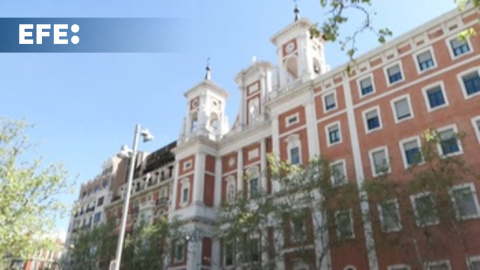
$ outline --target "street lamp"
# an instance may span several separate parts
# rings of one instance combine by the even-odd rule
[[[153,140],[154,136],[146,129],[141,129],[140,124],[137,124],[134,132],[133,149],[129,149],[126,145],[122,146],[121,151],[117,156],[124,158],[130,157],[129,173],[128,177],[127,186],[127,191],[124,204],[124,209],[122,213],[122,217],[118,239],[116,254],[116,259],[110,263],[110,269],[119,270],[122,254],[124,238],[126,228],[126,224],[129,205],[132,183],[133,179],[135,162],[136,158],[138,142],[139,135],[143,136],[143,142],[147,142]]]

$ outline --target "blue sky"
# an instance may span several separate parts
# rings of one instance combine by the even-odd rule
[[[181,53],[147,54],[47,54],[0,54],[0,115],[16,119],[25,118],[36,126],[28,133],[32,141],[41,143],[37,150],[44,158],[46,163],[63,162],[72,175],[77,175],[76,191],[82,182],[95,177],[100,171],[102,162],[117,152],[122,144],[131,145],[135,123],[140,123],[151,130],[157,139],[147,144],[140,144],[140,150],[154,151],[177,138],[187,108],[183,93],[202,80],[207,57],[211,57],[212,79],[231,93],[227,105],[227,114],[232,125],[238,108],[238,89],[233,80],[236,74],[250,64],[253,56],[277,64],[275,49],[269,40],[272,35],[293,21],[294,0],[137,0],[88,0],[10,1],[0,0],[0,17],[168,17],[183,18],[189,23],[189,31],[184,33],[189,42],[187,51]],[[397,36],[454,8],[452,0],[411,0],[395,1],[373,0],[372,10],[377,13],[374,22],[376,26],[387,26]],[[321,8],[318,0],[297,0],[302,15],[314,22],[321,22],[327,15]],[[337,44],[326,44],[326,61],[333,68],[348,60]],[[366,34],[358,40],[360,54],[379,46],[372,34]],[[352,14],[352,22],[342,30],[345,34],[354,30],[359,17]],[[57,228],[66,230],[68,226],[68,217],[57,220]],[[76,194],[61,197],[67,203],[71,203],[77,198]]]

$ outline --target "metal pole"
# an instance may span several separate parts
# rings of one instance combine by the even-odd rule
[[[132,156],[130,162],[129,168],[129,172],[127,184],[127,191],[124,204],[120,229],[117,246],[114,270],[120,270],[120,264],[122,255],[124,238],[126,227],[127,216],[128,214],[130,197],[135,166],[136,155],[138,143],[138,139],[140,132],[140,124],[137,124],[135,130],[133,143]]]

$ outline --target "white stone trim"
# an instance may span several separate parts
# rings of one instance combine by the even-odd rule
[[[288,160],[291,164],[292,161],[291,150],[297,147],[298,147],[299,151],[299,164],[297,165],[301,165],[302,163],[302,151],[301,142],[299,134],[293,134],[291,135],[285,139],[285,141],[287,144],[287,152]]]
[[[455,60],[462,57],[473,53],[474,51],[474,47],[472,46],[470,38],[468,38],[466,39],[468,47],[469,47],[469,51],[460,55],[456,56],[454,55],[453,48],[451,45],[451,41],[457,38],[459,33],[461,32],[461,30],[457,32],[449,37],[445,37],[444,39],[446,43],[447,49],[452,60]]]
[[[443,153],[440,143],[437,143],[437,148],[438,152],[441,156],[452,156],[459,155],[463,154],[463,148],[460,140],[457,137],[457,142],[459,149],[459,151],[458,152],[446,155]],[[444,126],[440,128],[437,128],[436,132],[439,133],[452,129],[455,135],[459,134],[458,133],[458,130],[456,124],[452,124],[450,125]]]
[[[432,192],[428,191],[426,192],[418,193],[414,195],[411,195],[410,198],[413,210],[414,210],[415,222],[418,227],[431,226],[437,225],[440,221],[438,215],[438,210],[436,207],[436,200],[435,196]],[[416,203],[416,199],[426,196],[432,196],[434,201],[434,205],[436,214],[436,220],[433,222],[428,222],[424,224],[419,223],[418,219],[419,215],[417,211]]]
[[[444,108],[449,106],[449,103],[447,95],[445,88],[445,85],[443,81],[438,81],[436,82],[428,85],[422,88],[422,92],[427,110],[429,113],[439,109]],[[434,108],[431,108],[427,92],[434,89],[434,88],[439,86],[440,87],[442,92],[445,103],[445,104],[438,106]]]
[[[396,61],[388,64],[383,67],[385,78],[385,80],[388,88],[394,85],[400,84],[400,83],[405,81],[405,74],[401,60],[398,60]],[[393,83],[391,83],[389,78],[388,69],[392,68],[392,67],[396,66],[397,64],[399,67],[402,78],[402,79]]]
[[[289,127],[300,122],[300,119],[299,112],[292,114],[285,117],[285,127]]]
[[[363,119],[364,127],[365,134],[368,134],[382,129],[383,127],[382,121],[380,108],[378,104],[377,106],[371,107],[362,111],[362,115]],[[368,124],[366,116],[369,113],[373,111],[376,111],[377,115],[379,119],[379,127],[375,128],[371,130],[368,129]]]
[[[348,182],[347,174],[346,161],[345,159],[339,159],[341,160],[337,160],[331,163],[330,162],[331,178],[332,185],[337,186],[341,186],[347,184]],[[334,166],[339,165],[337,164],[341,164],[343,170],[344,176],[343,174],[344,180],[343,178],[344,182],[341,183],[336,185],[335,182],[334,176],[334,172],[332,170]]]
[[[191,187],[190,183],[189,178],[184,178],[179,181],[180,183],[181,188],[180,191],[180,206],[183,207],[187,206],[189,204],[189,200],[191,191]],[[184,200],[184,196],[183,196],[185,188],[186,189],[188,190],[187,195],[186,201]]]
[[[475,185],[471,182],[469,183],[465,183],[453,186],[450,190],[449,193],[451,197],[452,203],[456,214],[456,218],[459,220],[477,219],[480,218],[480,206],[478,201],[478,197],[476,191]],[[469,188],[471,192],[476,207],[477,213],[478,214],[464,217],[463,218],[460,214],[458,210],[457,203],[453,195],[454,191],[461,189],[465,189],[463,188]]]
[[[338,216],[343,213],[348,212],[350,221],[350,228],[352,232],[352,236],[346,237],[343,238],[344,239],[354,239],[355,237],[355,228],[354,224],[353,213],[352,209],[347,209],[343,210],[339,210],[335,212],[335,220],[337,228],[337,237],[342,238],[342,234],[342,232],[338,230]]]
[[[398,199],[396,198],[384,202],[383,205],[386,204],[394,204],[395,206],[395,213],[394,213],[398,219],[398,226],[400,227],[394,228],[386,228],[385,224],[384,223],[383,210],[382,203],[377,204],[377,207],[382,231],[387,233],[390,232],[395,232],[400,231],[402,230],[401,217],[399,209],[399,206]]]
[[[473,68],[460,72],[462,73],[457,74],[457,78],[460,86],[462,90],[462,93],[465,99],[466,100],[478,96],[480,96],[480,91],[477,92],[468,96],[463,79],[463,75],[464,76],[471,73],[477,72],[477,75],[480,76],[480,69],[478,66]]]
[[[395,98],[390,101],[392,110],[393,111],[394,121],[397,124],[414,118],[414,112],[411,103],[410,95],[408,94],[406,94]],[[411,115],[407,117],[402,119],[398,119],[395,103],[405,99],[406,99],[408,106],[410,114]]]
[[[474,129],[475,134],[480,144],[480,115],[479,115],[477,116],[476,116],[471,119],[472,125]]]
[[[419,75],[426,72],[436,68],[438,67],[433,46],[430,46],[423,48],[412,54],[414,61],[417,73]],[[432,58],[433,64],[434,65],[424,70],[421,70],[420,67],[420,63],[418,60],[418,56],[423,53],[427,52],[428,51],[429,51]]]
[[[325,130],[327,142],[327,147],[330,147],[335,145],[340,144],[343,142],[343,138],[342,134],[341,123],[340,121],[335,121],[325,126]],[[338,142],[333,142],[333,144],[330,140],[330,137],[329,128],[336,126],[337,126],[339,135],[340,138]]]
[[[338,109],[338,101],[336,91],[336,89],[332,89],[334,90],[327,91],[326,93],[322,94],[323,113],[326,114],[335,110]],[[332,95],[332,93],[335,101],[335,107],[330,109],[327,109],[326,97]]]
[[[410,165],[408,165],[408,164],[405,152],[405,144],[410,142],[415,141],[417,144],[419,149],[419,153],[421,154],[421,141],[419,136],[412,136],[414,137],[409,137],[401,140],[399,141],[399,145],[403,162],[404,168],[406,169],[412,166]],[[418,163],[415,165],[419,165],[424,164],[424,161],[423,156],[422,156],[422,160]]]
[[[376,166],[373,154],[384,150],[386,162],[388,167],[388,171],[385,173],[391,173],[391,167],[389,155],[387,146],[382,146],[380,147],[379,147],[369,150],[368,154],[369,156],[372,173],[372,177],[376,177],[382,174],[381,173],[377,173],[376,170]]]
[[[432,262],[427,262],[425,263],[427,267],[428,270],[432,269],[429,267],[431,266],[437,266],[445,264],[446,265],[448,270],[451,270],[451,265],[449,260],[440,260]]]
[[[411,269],[409,265],[403,264],[394,264],[396,265],[391,265],[387,266],[387,270],[409,270]]]
[[[360,99],[365,97],[370,96],[376,93],[376,89],[375,84],[374,77],[373,73],[370,73],[370,74],[360,77],[357,79],[356,80]],[[362,94],[362,90],[361,81],[365,80],[366,79],[370,79],[372,84],[372,87],[373,91],[364,95]]]
[[[477,256],[471,256],[466,258],[466,261],[468,269],[472,269],[469,267],[473,266],[471,264],[474,262],[479,262],[480,264],[480,255],[475,255]]]

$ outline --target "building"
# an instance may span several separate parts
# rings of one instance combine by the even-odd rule
[[[268,168],[267,154],[272,153],[294,164],[305,164],[315,156],[327,156],[346,179],[361,186],[364,180],[380,175],[379,166],[387,164],[390,175],[401,177],[411,163],[411,153],[419,149],[421,142],[420,136],[427,127],[434,126],[444,139],[453,143],[451,148],[438,147],[441,155],[460,155],[472,165],[480,164],[479,148],[480,136],[480,36],[470,37],[465,44],[457,40],[457,33],[472,26],[479,32],[478,13],[470,4],[465,10],[449,12],[359,57],[352,73],[348,73],[345,65],[330,70],[326,60],[325,41],[310,38],[309,28],[312,24],[308,19],[300,18],[297,9],[295,20],[270,38],[277,51],[277,65],[262,61],[256,61],[236,75],[241,105],[234,123],[230,129],[225,112],[229,92],[212,81],[209,66],[204,80],[185,92],[187,103],[186,114],[178,141],[170,149],[174,154],[169,162],[150,170],[145,162],[137,168],[134,184],[136,188],[132,199],[129,226],[133,225],[134,215],[142,214],[147,220],[167,211],[170,218],[178,218],[182,223],[186,241],[178,241],[172,252],[171,269],[232,269],[231,260],[225,259],[226,250],[216,233],[218,207],[240,191],[245,196],[256,190],[263,190],[274,195],[282,188],[264,173]],[[328,253],[328,262],[314,269],[414,269],[396,250],[386,250],[376,245],[376,236],[382,229],[378,222],[364,220],[352,227],[351,244],[333,248]],[[472,196],[465,197],[472,215],[467,225],[471,234],[465,248],[458,247],[458,252],[436,258],[427,264],[429,269],[480,269],[480,246],[478,184],[471,179],[467,179],[459,189],[467,189]],[[285,260],[278,261],[275,269],[313,269],[311,262],[299,263],[294,254],[284,252]],[[168,168],[165,192],[169,206],[159,210],[153,207],[161,201],[161,172]],[[120,218],[122,197],[108,206],[109,216]],[[461,141],[454,138],[453,133],[464,131],[468,135]],[[421,203],[422,196],[412,197],[411,208]],[[358,205],[362,211],[377,211],[368,205]],[[317,257],[319,245],[312,245],[312,256]],[[114,194],[122,194],[121,186]],[[416,243],[411,248],[413,254]]]
[[[111,186],[114,178],[117,174],[117,170],[121,172],[122,159],[115,157],[106,160],[102,166],[102,172],[93,179],[82,184],[80,189],[78,198],[76,202],[75,209],[71,216],[68,229],[65,243],[65,247],[68,248],[74,245],[79,232],[83,230],[90,230],[95,226],[102,223],[106,220],[105,207],[113,199],[111,191]],[[66,255],[68,258],[68,253]]]

